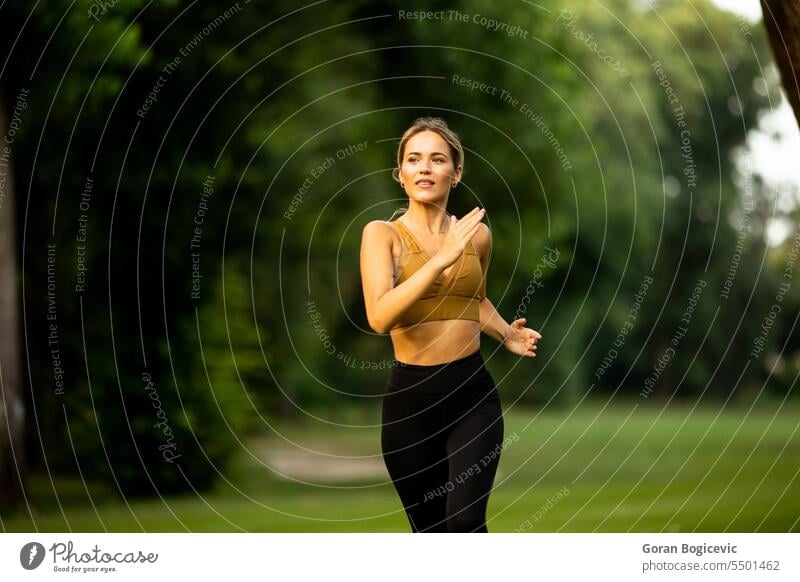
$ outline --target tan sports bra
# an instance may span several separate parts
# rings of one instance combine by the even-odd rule
[[[480,313],[479,309],[482,272],[479,257],[471,241],[468,241],[463,253],[451,267],[447,275],[443,272],[425,291],[418,301],[405,311],[392,329],[404,327],[427,321],[450,319],[462,319],[480,321]],[[403,245],[403,251],[400,258],[399,273],[396,286],[409,278],[431,258],[410,230],[398,219],[392,223],[397,226]]]

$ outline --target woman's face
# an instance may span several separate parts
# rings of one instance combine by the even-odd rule
[[[400,173],[400,179],[404,189],[411,199],[421,202],[435,202],[440,203],[445,199],[453,181],[459,181],[461,174],[461,166],[455,168],[449,145],[439,134],[433,131],[426,130],[418,133],[411,137],[406,143]]]

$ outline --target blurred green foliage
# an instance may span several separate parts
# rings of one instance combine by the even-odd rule
[[[338,411],[382,392],[391,342],[370,332],[364,312],[358,261],[361,228],[370,220],[389,217],[405,198],[390,177],[398,136],[417,115],[443,115],[462,138],[466,151],[463,187],[453,191],[449,210],[460,215],[479,203],[486,208],[494,242],[488,293],[502,315],[510,321],[528,293],[524,316],[544,337],[536,361],[519,361],[485,337],[484,354],[507,402],[569,404],[596,393],[637,395],[669,347],[699,279],[707,282],[684,336],[650,397],[709,397],[721,402],[758,393],[764,384],[778,397],[791,391],[797,356],[769,377],[776,353],[798,354],[793,322],[800,300],[793,284],[762,356],[747,360],[784,272],[791,242],[770,250],[763,241],[771,194],[758,177],[753,177],[751,226],[728,299],[720,296],[736,248],[744,191],[736,186],[732,153],[779,93],[776,85],[756,91],[769,57],[763,30],[754,25],[746,35],[735,16],[704,2],[653,2],[654,10],[630,0],[589,3],[382,2],[246,3],[118,2],[92,19],[93,2],[54,0],[33,10],[23,2],[4,6],[0,37],[8,59],[0,79],[7,107],[23,87],[30,89],[29,105],[14,153],[30,386],[30,447],[34,463],[59,471],[110,476],[126,495],[207,487],[223,471],[243,434],[263,430],[272,416],[297,417],[310,410],[335,423]],[[57,244],[57,324],[68,384],[63,395],[54,395],[46,321],[47,243]],[[165,461],[153,400],[144,387],[143,373],[151,374],[180,455],[178,463]],[[635,323],[607,369],[596,373],[627,320],[642,280],[653,279]],[[76,293],[76,231],[81,213],[88,215],[86,291]],[[458,10],[467,20],[401,20],[399,10]],[[213,177],[196,249],[191,246],[208,176]],[[499,88],[493,95],[453,83],[454,74]],[[491,29],[476,16],[520,27],[526,37]],[[536,270],[547,248],[559,250],[555,268]],[[94,184],[88,212],[78,206],[88,176]],[[599,50],[626,68],[626,76],[602,59]]]

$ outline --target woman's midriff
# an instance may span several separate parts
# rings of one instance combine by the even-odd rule
[[[391,335],[396,360],[410,364],[423,365],[432,365],[450,362],[469,355],[480,349],[480,325],[479,321],[456,319],[430,321],[392,330]]]

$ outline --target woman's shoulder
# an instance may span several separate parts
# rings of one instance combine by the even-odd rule
[[[492,236],[489,226],[485,223],[481,222],[477,231],[472,239],[472,243],[477,253],[483,257],[491,247]]]
[[[394,225],[393,221],[389,221],[377,219],[368,222],[364,227],[363,232],[367,232],[368,231],[378,233],[382,232],[384,233],[388,233],[396,230],[396,226]]]
[[[388,221],[376,219],[369,222],[364,226],[362,233],[362,238],[368,238],[380,241],[390,242],[398,238],[398,232],[397,227],[393,221]]]

